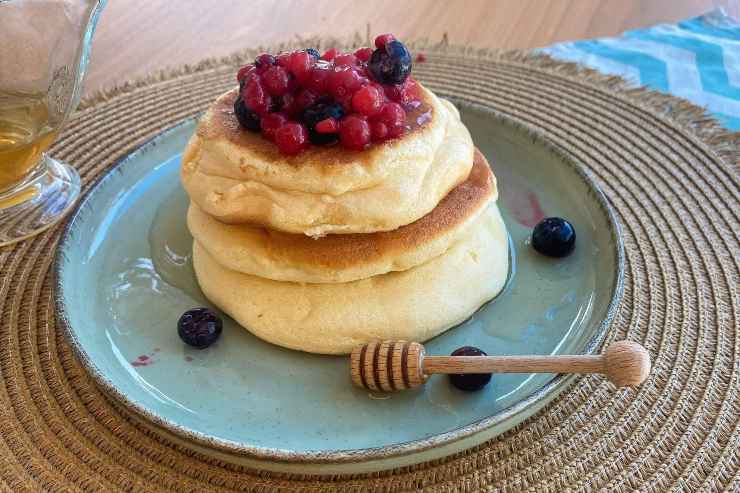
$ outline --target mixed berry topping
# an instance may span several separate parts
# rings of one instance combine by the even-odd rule
[[[479,390],[486,386],[490,381],[492,376],[491,373],[482,373],[480,374],[450,374],[449,378],[452,385],[461,390],[470,392]],[[470,346],[465,346],[455,350],[450,354],[453,356],[487,356],[487,353],[478,348]]]
[[[185,312],[180,318],[177,325],[179,337],[187,344],[198,349],[202,349],[207,347],[214,343],[219,337],[222,331],[223,324],[221,318],[214,312],[207,308],[195,308]]]
[[[544,255],[552,257],[564,257],[569,255],[575,248],[576,234],[574,227],[570,222],[562,218],[556,217],[551,217],[541,220],[535,227],[532,234],[532,245],[535,250]]]
[[[361,48],[351,53],[343,53],[333,48],[322,54],[312,48],[274,55],[261,53],[254,62],[238,70],[239,94],[234,103],[234,113],[241,126],[247,130],[260,133],[267,139],[275,143],[283,154],[296,155],[311,145],[329,145],[337,143],[350,150],[362,150],[373,144],[400,137],[408,130],[406,120],[407,112],[419,106],[418,86],[411,76],[412,58],[407,48],[390,34],[382,34],[375,39],[375,48]]]

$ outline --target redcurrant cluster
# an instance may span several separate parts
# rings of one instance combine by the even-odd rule
[[[324,145],[340,142],[347,149],[362,150],[374,142],[380,142],[399,137],[406,131],[406,109],[419,99],[418,84],[410,77],[412,58],[406,47],[391,35],[387,34],[376,37],[375,49],[361,48],[352,53],[341,53],[332,48],[321,55],[314,49],[285,52],[275,56],[268,54],[259,55],[253,64],[244,65],[236,75],[241,88],[234,105],[235,114],[241,125],[248,130],[258,132],[276,144],[282,153],[292,156],[299,153],[311,144]]]

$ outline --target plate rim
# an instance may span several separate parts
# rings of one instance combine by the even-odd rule
[[[82,212],[104,184],[121,173],[124,166],[143,152],[157,146],[160,141],[190,125],[196,124],[200,114],[181,120],[151,137],[122,156],[100,175],[84,194],[67,221],[60,236],[52,269],[54,292],[55,318],[77,358],[98,387],[126,408],[175,436],[218,451],[261,461],[314,465],[348,464],[381,461],[423,452],[437,447],[448,446],[492,428],[514,417],[531,406],[540,408],[556,397],[580,375],[557,374],[527,397],[496,413],[458,428],[419,439],[390,445],[356,449],[294,451],[287,449],[254,446],[241,442],[216,437],[188,428],[157,414],[126,396],[97,366],[85,350],[71,326],[64,300],[64,288],[62,281],[65,253],[76,222],[81,220]],[[582,354],[592,354],[601,346],[613,322],[619,305],[623,297],[625,258],[621,224],[607,198],[587,169],[549,141],[540,133],[509,117],[483,105],[453,97],[449,98],[457,105],[483,113],[500,123],[526,133],[535,144],[542,145],[573,169],[590,189],[605,215],[610,226],[611,237],[616,249],[616,278],[607,311]]]

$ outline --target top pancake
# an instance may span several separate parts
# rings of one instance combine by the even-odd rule
[[[455,108],[420,86],[423,104],[422,123],[398,139],[375,145],[364,151],[352,151],[339,146],[312,146],[297,156],[281,155],[276,146],[258,134],[241,129],[233,113],[234,89],[220,96],[204,115],[184,154],[181,177],[185,188],[193,201],[208,214],[225,223],[248,223],[286,232],[319,236],[336,233],[362,233],[391,230],[415,221],[433,209],[446,194],[467,177],[473,162],[473,143]]]
[[[211,218],[193,203],[188,212],[188,226],[193,236],[221,266],[234,271],[274,280],[307,283],[333,283],[348,282],[396,271],[403,271],[424,263],[442,254],[455,244],[467,237],[483,212],[495,201],[496,182],[485,157],[476,151],[474,165],[468,178],[454,189],[429,213],[417,221],[392,231],[362,234],[330,235],[315,240],[304,235],[284,233],[247,225],[228,225]]]

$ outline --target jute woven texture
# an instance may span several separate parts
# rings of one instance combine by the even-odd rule
[[[9,491],[125,490],[134,491],[418,491],[634,491],[740,491],[740,380],[738,330],[740,262],[740,181],[737,176],[738,136],[726,134],[699,110],[682,101],[641,90],[626,90],[621,82],[543,58],[514,54],[454,54],[450,51],[429,54],[429,61],[414,69],[418,77],[436,92],[485,106],[543,136],[590,171],[615,208],[622,225],[627,257],[625,294],[609,338],[638,340],[649,349],[655,364],[650,380],[637,390],[616,390],[599,376],[581,378],[555,402],[517,428],[476,449],[439,462],[369,476],[308,478],[261,473],[222,463],[179,448],[148,431],[104,397],[78,363],[55,323],[51,275],[60,228],[0,252],[0,486]],[[152,136],[204,108],[233,81],[235,59],[185,69],[139,84],[124,86],[83,106],[53,149],[53,154],[77,166],[87,187],[121,157]]]

